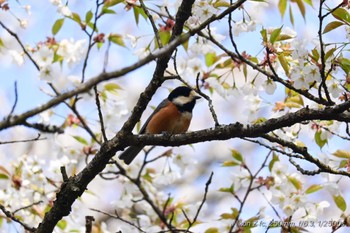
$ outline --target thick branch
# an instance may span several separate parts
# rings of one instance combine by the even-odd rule
[[[289,113],[277,118],[270,119],[262,123],[251,125],[243,125],[239,123],[224,125],[218,127],[177,135],[129,135],[127,140],[130,145],[138,145],[142,144],[147,145],[177,146],[215,140],[225,140],[238,137],[238,138],[249,137],[258,137],[278,129],[285,127],[289,127],[297,123],[313,120],[337,120],[343,122],[350,122],[350,113],[345,112],[350,106],[350,101],[349,101],[334,107],[329,107],[322,110],[305,108],[293,113]]]
[[[72,90],[53,98],[45,104],[16,116],[11,117],[10,119],[6,119],[0,122],[0,130],[2,130],[13,126],[22,124],[25,120],[57,105],[61,103],[65,100],[74,96],[88,91],[96,85],[102,82],[117,78],[137,69],[150,62],[158,58],[171,55],[172,51],[178,46],[185,42],[192,36],[199,32],[212,22],[221,19],[231,12],[235,10],[247,0],[239,0],[233,5],[229,7],[222,13],[216,16],[215,15],[210,18],[197,27],[184,34],[174,35],[179,31],[178,26],[178,22],[174,25],[174,29],[171,42],[165,46],[148,55],[148,56],[129,66],[116,71],[110,72],[102,73],[95,77],[94,77]],[[135,107],[134,110],[136,113],[130,122],[133,124],[127,124],[128,128],[132,125],[132,128],[144,109]],[[148,100],[154,93],[156,91],[149,88],[139,98],[147,97]],[[156,70],[155,75],[161,73]],[[185,5],[189,4],[190,1],[186,1]],[[157,61],[158,64],[163,62]],[[180,18],[175,19],[179,20]]]

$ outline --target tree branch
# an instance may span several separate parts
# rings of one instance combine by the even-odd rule
[[[145,134],[141,135],[128,135],[127,140],[130,145],[151,145],[174,146],[178,146],[188,144],[197,143],[205,141],[220,140],[225,140],[233,138],[254,137],[259,137],[280,128],[289,127],[297,123],[313,120],[336,120],[344,122],[350,122],[350,113],[346,112],[350,105],[350,101],[345,102],[334,107],[330,107],[323,109],[311,109],[307,107],[293,113],[289,113],[277,118],[273,118],[269,119],[264,122],[252,125],[243,125],[237,122],[237,123],[226,125],[221,125],[215,128],[206,129],[188,133],[175,135],[149,135]],[[116,137],[110,141],[114,141],[117,145]]]
[[[13,221],[18,223],[24,227],[27,231],[31,232],[35,232],[36,230],[36,228],[30,226],[24,223],[19,219],[14,215],[16,214],[9,212],[11,211],[6,210],[6,208],[2,205],[0,203],[0,209],[5,215],[5,216]]]

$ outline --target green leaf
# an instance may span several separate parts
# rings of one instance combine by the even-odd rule
[[[101,15],[106,14],[116,14],[116,12],[115,11],[105,7],[103,7],[101,13]]]
[[[125,0],[105,0],[104,3],[105,8],[106,7],[110,7],[120,3],[124,1]]]
[[[288,97],[285,101],[285,106],[289,108],[300,108],[304,105],[303,98],[302,99],[301,95],[297,94],[295,95],[294,95],[290,97]]]
[[[227,167],[240,165],[241,164],[234,161],[224,161],[222,165],[223,167]]]
[[[275,29],[274,29],[270,36],[270,43],[272,44],[276,41],[280,34],[282,29],[282,27],[279,28]]]
[[[350,15],[348,11],[346,9],[342,8],[340,8],[336,9],[336,10],[332,12],[332,15],[337,19],[347,23],[350,23]]]
[[[293,184],[293,185],[297,190],[301,190],[302,189],[302,185],[301,181],[294,177],[290,176],[288,176],[288,181]]]
[[[57,224],[57,225],[61,230],[65,230],[65,229],[67,226],[67,221],[65,220],[60,220]]]
[[[137,6],[133,6],[135,21],[138,26],[139,21],[139,17],[140,15],[144,17],[146,20],[147,18],[147,16],[143,9]]]
[[[122,36],[118,34],[111,34],[108,36],[108,40],[118,45],[125,47],[125,44]]]
[[[5,174],[1,173],[0,174],[0,179],[9,179],[9,176]]]
[[[338,149],[337,151],[332,154],[333,155],[336,157],[341,158],[350,159],[350,152],[344,150],[340,150]]]
[[[320,130],[316,132],[314,138],[316,143],[320,148],[321,149],[328,141],[327,139],[323,140],[321,139],[321,135],[322,131]]]
[[[323,187],[324,186],[313,184],[315,185],[312,185],[308,188],[307,189],[305,192],[306,194],[310,194],[318,191],[322,189]]]
[[[260,32],[260,33],[262,36],[263,42],[266,43],[267,43],[267,33],[266,29],[262,29]]]
[[[212,5],[216,8],[221,7],[229,7],[230,5],[230,3],[224,0],[218,0]]]
[[[231,187],[227,188],[220,188],[219,191],[222,192],[230,193],[234,193],[234,189],[233,184]]]
[[[209,67],[213,65],[217,60],[216,53],[214,52],[210,53],[207,53],[205,56],[205,62],[207,67]]]
[[[274,164],[275,162],[279,161],[279,158],[274,152],[273,155],[272,159],[269,164],[268,167],[269,167],[269,171],[271,172]]]
[[[279,53],[281,54],[278,54],[278,59],[287,76],[289,76],[289,64],[286,59],[283,53]]]
[[[289,10],[289,15],[291,24],[294,26],[294,16],[293,15],[292,8],[290,5]]]
[[[88,145],[88,142],[83,138],[79,136],[73,136],[73,138],[77,140],[79,142],[85,145]]]
[[[122,89],[118,84],[114,83],[107,83],[109,84],[105,84],[104,87],[106,91],[112,92],[116,92],[118,90],[122,90]]]
[[[278,8],[282,17],[284,17],[285,12],[287,7],[287,0],[280,0],[278,4]]]
[[[303,4],[302,0],[295,0],[302,15],[305,20],[306,9],[305,8],[304,2]]]
[[[315,47],[311,52],[312,52],[312,58],[316,63],[318,61],[320,56],[318,51]]]
[[[81,19],[79,15],[79,14],[73,12],[71,18],[72,19],[78,23],[79,23],[80,26],[81,24]]]
[[[63,25],[64,21],[64,18],[62,18],[57,20],[56,20],[52,27],[52,34],[55,35],[57,34]]]
[[[159,31],[159,35],[162,45],[164,45],[168,44],[169,41],[171,37],[171,35],[170,31]]]
[[[224,213],[220,215],[221,219],[235,219],[238,215],[239,213],[237,209],[235,208],[231,208],[231,211],[233,212],[229,213]]]
[[[4,45],[4,44],[2,39],[0,37],[0,48],[5,46]]]
[[[338,59],[340,67],[341,67],[346,74],[347,76],[350,72],[350,60],[346,58],[341,58],[339,59]]]
[[[90,22],[93,17],[93,14],[91,10],[87,12],[85,16],[85,22],[88,23]]]
[[[304,2],[311,6],[313,6],[312,0],[303,0]]]
[[[326,52],[325,56],[325,60],[328,60],[329,56],[330,58],[332,54],[333,55],[336,50],[336,48],[334,48],[330,49],[330,50]]]
[[[327,33],[339,27],[340,26],[344,25],[344,23],[339,21],[334,21],[329,23],[328,23],[324,29],[323,32],[323,34]]]
[[[208,228],[205,232],[206,233],[220,233],[219,229],[215,227],[210,227],[212,228]]]
[[[347,206],[347,205],[344,199],[341,195],[335,195],[334,194],[333,199],[336,204],[338,208],[344,212],[346,210]]]
[[[236,160],[240,162],[243,162],[243,157],[241,153],[234,149],[231,149],[231,156]]]

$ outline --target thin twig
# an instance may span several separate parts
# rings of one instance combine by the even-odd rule
[[[35,202],[31,204],[20,208],[12,212],[13,216],[14,215],[18,212],[22,210],[24,210],[32,207],[39,204],[43,203],[43,201],[39,201]]]
[[[0,141],[0,145],[5,144],[21,143],[31,142],[36,141],[42,140],[46,140],[48,138],[40,138],[41,135],[39,134],[38,133],[37,137],[30,139],[19,140],[5,141]]]
[[[23,51],[31,61],[38,71],[40,70],[40,67],[39,66],[33,58],[29,53],[22,42],[21,41],[16,33],[11,30],[7,27],[0,21],[0,24],[12,37],[16,38],[15,39],[21,47]]]
[[[152,16],[149,12],[148,9],[145,4],[143,0],[140,0],[140,2],[141,6],[151,23],[152,27],[157,43],[160,49],[161,48],[163,47],[163,45],[160,38],[158,30]]]
[[[17,105],[18,99],[18,94],[17,85],[17,81],[15,81],[14,84],[14,88],[15,100],[11,110],[9,114],[10,117],[14,112],[15,109]]]
[[[6,216],[8,218],[15,222],[19,223],[20,225],[24,227],[24,229],[30,232],[35,232],[36,230],[36,228],[30,226],[25,223],[24,223],[16,217],[15,217],[14,213],[9,212],[11,211],[6,210],[6,209],[1,203],[0,205],[0,209]]]
[[[219,124],[221,123],[219,123],[217,115],[214,109],[213,101],[212,100],[209,96],[202,92],[199,86],[199,73],[197,74],[196,83],[196,88],[197,86],[196,92],[206,99],[208,102],[208,106],[210,111],[216,127],[221,125]]]
[[[318,89],[319,98],[322,99],[322,88],[323,88],[326,98],[328,102],[329,103],[333,105],[334,103],[331,99],[326,82],[327,77],[325,74],[325,68],[326,64],[325,57],[324,45],[322,32],[323,24],[322,10],[323,4],[326,1],[324,0],[320,0],[318,17],[319,19],[319,27],[318,32],[320,47],[320,53],[321,65],[320,70],[321,82]]]
[[[126,223],[135,228],[139,231],[145,233],[146,233],[146,232],[135,224],[129,221],[124,219],[125,218],[120,217],[118,213],[116,212],[118,211],[115,211],[115,215],[108,213],[107,213],[103,211],[92,208],[90,208],[90,210],[100,213],[101,213],[109,217],[117,219],[125,223]]]
[[[214,174],[215,173],[211,172],[210,176],[206,183],[205,188],[205,189],[202,201],[200,204],[194,217],[193,220],[188,222],[189,224],[187,229],[186,232],[190,231],[189,230],[196,222],[202,208],[206,200],[209,188],[210,183],[211,185],[212,179],[212,178]]]
[[[97,91],[97,86],[94,86],[95,97],[96,107],[97,105],[98,114],[100,122],[102,137],[103,137],[103,141],[106,142],[108,139],[106,135],[104,123],[103,116],[100,103],[98,89]]]

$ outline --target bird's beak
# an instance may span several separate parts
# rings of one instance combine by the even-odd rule
[[[197,95],[196,96],[195,94],[194,99],[201,99],[201,97]]]

